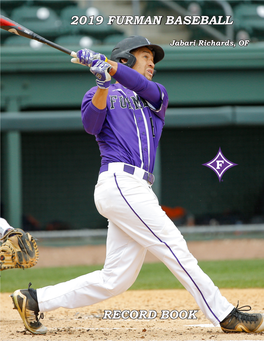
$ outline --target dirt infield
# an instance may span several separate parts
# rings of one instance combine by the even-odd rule
[[[109,341],[114,340],[124,341],[145,340],[153,341],[170,340],[185,341],[192,340],[250,340],[255,341],[264,340],[264,333],[256,334],[224,334],[219,327],[214,327],[202,314],[193,298],[187,291],[183,290],[163,290],[129,291],[103,302],[87,307],[68,310],[62,308],[45,314],[45,318],[41,321],[48,327],[48,333],[44,336],[35,336],[26,331],[18,313],[13,307],[11,299],[8,293],[0,294],[1,312],[1,341],[18,340],[27,340],[36,339],[45,341],[60,340],[105,340]],[[188,242],[189,249],[198,260],[213,259],[231,259],[264,258],[264,240],[222,240],[224,241]],[[105,246],[80,246],[77,253],[82,255],[82,261],[76,258],[77,249],[70,247],[56,249],[40,247],[40,259],[37,267],[70,265],[99,264],[104,263],[105,251]],[[252,311],[264,312],[264,289],[221,289],[222,294],[234,305],[239,301],[240,306],[248,304],[252,305]],[[105,310],[121,310],[119,311],[129,310],[131,314],[128,319],[103,319]],[[157,317],[145,319],[142,312],[142,319],[137,318],[138,311],[146,311],[145,318],[157,313]],[[171,316],[166,319],[161,319],[162,310],[167,310]],[[145,262],[157,261],[149,253]],[[197,317],[197,319],[188,319],[187,316]],[[199,310],[192,315],[190,311]],[[176,318],[178,312],[181,317]]]
[[[186,319],[175,318],[177,314],[172,310],[182,311],[199,310],[193,298],[187,291],[183,290],[178,290],[128,291],[116,297],[89,307],[67,310],[61,308],[52,312],[45,313],[45,317],[42,321],[48,328],[48,333],[44,336],[33,336],[28,332],[24,331],[24,327],[17,311],[12,309],[11,300],[8,294],[1,294],[1,308],[2,312],[1,323],[1,341],[18,340],[27,340],[36,339],[45,341],[60,340],[108,340],[106,341],[115,340],[123,341],[134,340],[151,340],[155,341],[166,340],[175,340],[179,341],[196,340],[264,340],[264,333],[256,334],[229,334],[223,333],[219,327],[215,327],[206,319],[200,311],[195,315],[197,319],[190,320]],[[220,291],[231,302],[236,305],[238,298],[241,305],[250,303],[255,310],[264,312],[264,290],[260,289],[250,289],[246,290],[240,289],[224,289]],[[102,320],[104,310],[146,310],[148,317],[152,309],[158,313],[156,319],[133,319],[133,318],[114,320]],[[167,310],[172,314],[172,318],[161,320],[161,310]],[[185,318],[186,314],[183,312],[181,316]]]

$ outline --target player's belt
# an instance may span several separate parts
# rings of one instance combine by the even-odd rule
[[[101,166],[99,174],[100,173],[101,175],[102,172],[109,171],[114,171],[112,172],[119,171],[123,171],[127,173],[135,176],[145,180],[151,184],[152,185],[153,184],[155,180],[155,176],[151,173],[146,171],[145,170],[138,167],[122,163],[118,162],[114,162],[116,163],[111,163],[104,165]]]

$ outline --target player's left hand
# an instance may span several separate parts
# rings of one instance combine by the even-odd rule
[[[89,49],[80,49],[76,54],[77,57],[71,59],[71,62],[74,63],[80,64],[85,66],[89,66],[91,65],[93,60],[97,60],[106,61],[107,63],[107,58],[105,55],[98,53],[95,52]]]
[[[28,268],[33,267],[37,263],[39,255],[38,247],[33,237],[27,232],[27,233],[20,229],[11,229],[1,238],[2,244],[0,247],[0,271],[9,269],[18,268]]]
[[[98,60],[94,60],[91,65],[90,71],[95,75],[96,79],[97,86],[102,89],[107,89],[110,85],[111,81],[111,77],[109,73],[111,66],[110,64],[104,61]]]

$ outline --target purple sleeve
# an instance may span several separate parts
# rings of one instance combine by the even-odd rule
[[[91,89],[85,94],[83,99],[81,108],[82,120],[83,125],[86,132],[93,135],[97,135],[100,132],[106,116],[107,108],[103,109],[100,109],[96,108],[92,102],[92,99],[96,91],[97,87],[94,87]]]
[[[154,108],[159,109],[161,106],[163,99],[162,93],[160,88],[156,82],[150,81],[145,77],[134,70],[120,63],[118,65],[117,71],[113,77],[116,80],[121,84],[127,88],[135,92],[141,97],[148,101]],[[164,90],[166,91],[164,87],[162,87]]]

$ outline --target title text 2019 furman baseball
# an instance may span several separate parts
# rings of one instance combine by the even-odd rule
[[[213,17],[205,16],[192,15],[180,16],[159,16],[119,15],[109,15],[107,21],[107,25],[114,25],[112,24],[121,25],[162,25],[160,24],[169,25],[232,25],[234,22],[231,16],[211,16]],[[71,25],[99,25],[103,23],[105,19],[102,15],[96,16],[90,16],[88,17],[84,15],[82,16],[73,15],[71,19],[72,20]]]

